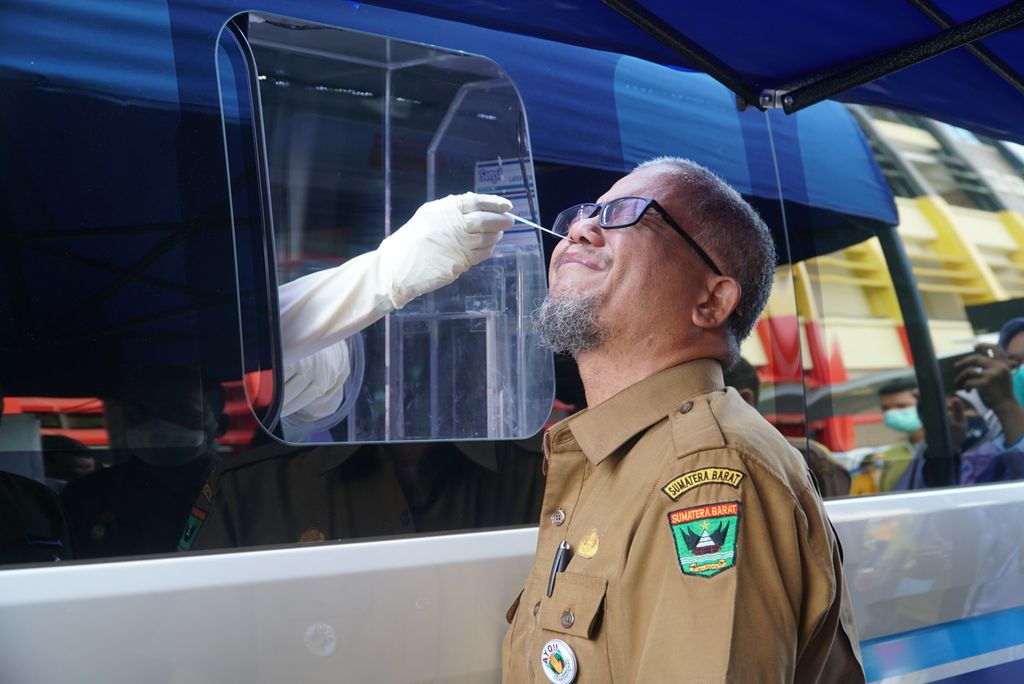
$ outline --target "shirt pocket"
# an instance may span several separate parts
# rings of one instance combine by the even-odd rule
[[[538,622],[543,629],[586,639],[592,638],[600,618],[607,588],[607,579],[566,572],[557,573],[554,590],[551,597],[542,605]]]
[[[607,585],[606,579],[568,572],[558,573],[552,595],[543,601],[537,618],[541,638],[534,657],[539,659],[544,645],[552,639],[560,639],[571,647],[575,656],[579,673],[577,681],[589,684],[600,684],[612,681],[610,669],[607,642],[607,630],[602,626]]]

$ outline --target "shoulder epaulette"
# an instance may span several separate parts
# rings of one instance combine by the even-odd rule
[[[678,410],[669,415],[672,428],[673,441],[677,458],[701,451],[726,447],[727,441],[713,413],[707,395],[693,400],[684,402]]]

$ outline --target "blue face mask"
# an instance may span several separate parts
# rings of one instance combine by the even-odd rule
[[[922,426],[916,407],[909,407],[898,409],[891,409],[884,412],[883,419],[885,426],[896,431],[909,434],[919,430]]]
[[[194,430],[163,419],[150,419],[139,425],[130,427],[125,430],[125,440],[127,445],[141,461],[150,465],[171,467],[185,464],[202,455],[207,449],[206,434],[205,430]]]
[[[1024,406],[1024,365],[1021,365],[1013,372],[1012,377],[1013,391],[1018,403]]]

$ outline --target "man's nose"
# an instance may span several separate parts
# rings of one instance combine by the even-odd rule
[[[570,228],[567,235],[568,241],[574,243],[584,243],[596,247],[602,247],[605,243],[604,229],[599,226],[599,217],[595,216],[590,218],[577,221]]]

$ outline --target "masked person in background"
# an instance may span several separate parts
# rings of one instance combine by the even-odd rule
[[[995,456],[1001,451],[1000,444],[1002,429],[996,414],[984,404],[978,391],[973,390],[958,390],[947,398],[947,405],[952,443],[959,446],[960,462],[960,473],[959,484],[973,484]]]
[[[975,346],[976,353],[966,357],[957,363],[960,373],[956,378],[957,386],[976,391],[982,402],[997,419],[1000,430],[994,431],[991,442],[998,452],[975,477],[976,482],[987,482],[1018,479],[1024,477],[1024,389],[1024,368],[1020,365],[1024,354],[1024,318],[1015,318],[1006,322],[1000,330],[998,346],[983,344]]]
[[[956,362],[957,375],[954,380],[956,390],[947,397],[951,437],[956,457],[960,460],[959,484],[1022,478],[1024,473],[1024,372],[1020,368],[1020,360],[1024,355],[1024,317],[1007,321],[1000,331],[999,345],[978,344],[974,353]],[[907,435],[907,441],[892,445],[880,453],[874,464],[880,468],[879,491],[901,491],[926,487],[925,467],[927,446],[921,420],[917,412],[918,394],[916,383],[912,378],[903,378],[884,385],[878,392],[885,426]],[[858,493],[873,493],[863,490],[869,481],[862,479],[857,482]]]
[[[879,478],[879,491],[885,492],[906,489],[900,482],[912,462],[922,457],[925,449],[925,432],[917,410],[919,396],[916,381],[912,378],[899,378],[883,385],[878,391],[880,407],[883,413],[883,422],[885,426],[905,436],[904,440],[890,446],[878,453],[878,457],[874,462],[881,471]]]
[[[337,266],[290,282],[279,288],[285,380],[282,426],[286,440],[302,441],[309,433],[336,425],[344,416],[338,414],[344,399],[344,385],[351,371],[345,339],[420,296],[455,281],[464,271],[486,259],[514,219],[504,214],[512,209],[511,201],[498,196],[467,193],[445,197],[422,205],[405,225],[383,240],[379,247]]]
[[[888,428],[907,435],[907,441],[894,444],[865,458],[851,491],[852,494],[870,494],[880,492],[917,490],[927,487],[926,466],[929,461],[925,432],[917,410],[918,396],[916,381],[910,377],[889,382],[879,390],[880,403],[883,409],[883,422]],[[969,388],[950,393],[946,399],[952,444],[956,452],[951,456],[960,459],[961,471],[957,479],[960,484],[972,482],[997,451],[990,442],[997,432],[985,419],[998,426],[997,422],[982,402],[977,391]]]
[[[195,369],[175,366],[148,368],[133,376],[115,399],[121,408],[119,428],[116,420],[110,420],[112,443],[126,446],[127,460],[67,484],[61,495],[71,529],[76,555],[83,558],[169,552],[174,551],[198,491],[219,459],[215,440],[226,428],[223,393],[218,382],[205,381]]]

